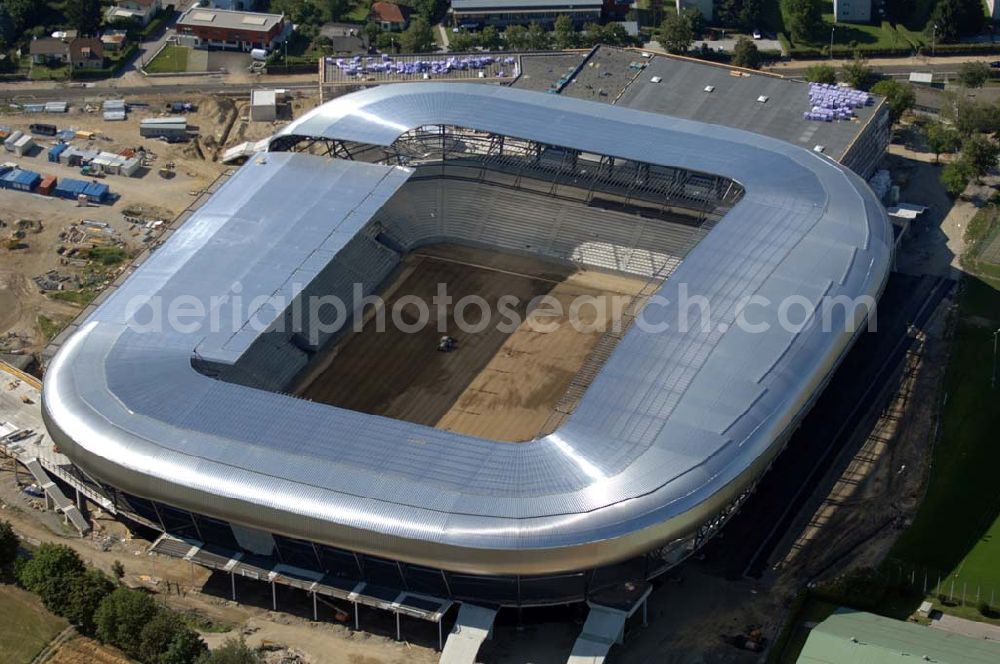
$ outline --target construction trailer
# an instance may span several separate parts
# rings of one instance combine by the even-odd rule
[[[35,147],[35,143],[33,139],[30,135],[24,134],[14,143],[13,150],[14,154],[18,156],[24,156],[30,154]]]
[[[23,131],[17,130],[11,133],[4,141],[4,149],[9,152],[14,152],[15,144],[25,135]]]
[[[18,169],[15,168],[0,177],[0,188],[28,192],[32,191],[38,185],[41,180],[41,176],[36,172]]]
[[[250,117],[251,121],[268,122],[276,120],[277,114],[277,94],[275,90],[253,90],[251,93],[251,98]]]
[[[59,142],[54,145],[48,150],[47,157],[48,161],[54,163],[60,163],[63,153],[71,146],[64,142]]]
[[[147,138],[151,138],[184,139],[188,137],[188,131],[186,118],[181,117],[167,117],[163,118],[153,118],[140,121],[140,136]]]

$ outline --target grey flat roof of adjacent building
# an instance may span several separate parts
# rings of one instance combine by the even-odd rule
[[[734,77],[731,68],[661,56],[652,58],[646,68],[627,88],[617,103],[621,106],[745,130],[779,139],[809,149],[823,144],[826,153],[839,160],[860,131],[861,126],[875,114],[875,105],[858,109],[856,121],[823,122],[803,119],[802,114],[810,109],[807,83],[758,73]],[[757,103],[756,98],[762,95],[769,97],[767,103]],[[710,85],[715,87],[710,94],[703,90]],[[663,79],[658,83],[650,82],[653,76]]]
[[[276,293],[300,265],[318,268],[317,249],[341,244],[410,173],[404,169],[295,153],[269,153],[253,158],[91,314],[51,361],[43,386],[43,414],[52,439],[84,472],[126,491],[253,528],[426,566],[476,574],[544,574],[587,569],[624,560],[690,535],[748,489],[774,458],[852,344],[868,312],[856,306],[832,308],[828,325],[781,325],[788,297],[814,313],[824,297],[878,298],[891,266],[893,236],[885,211],[863,180],[828,157],[749,132],[560,96],[495,86],[449,83],[384,85],[335,99],[286,126],[282,134],[389,146],[408,130],[430,125],[452,125],[642,162],[716,174],[742,184],[746,193],[687,256],[641,312],[644,320],[664,330],[632,325],[572,413],[553,433],[523,444],[510,444],[334,407],[212,379],[191,367],[196,348],[204,341],[213,348],[242,329],[241,317],[220,316],[218,333],[148,324],[143,303],[230,296],[238,281],[244,301]],[[750,327],[739,325],[740,305],[753,296],[773,303],[754,310]],[[710,311],[695,307],[682,325],[684,293],[706,297]],[[348,231],[335,239],[337,224],[351,210]]]

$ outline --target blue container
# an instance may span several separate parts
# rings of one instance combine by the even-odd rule
[[[91,202],[100,203],[106,201],[110,193],[110,189],[108,185],[101,183],[89,182],[83,192]]]
[[[38,185],[41,180],[41,176],[36,172],[17,169],[13,169],[3,175],[0,179],[0,188],[29,192],[33,190]]]
[[[53,196],[74,200],[76,200],[79,195],[83,193],[88,184],[87,182],[70,178],[65,178],[59,180],[52,193]]]
[[[60,156],[69,146],[67,143],[59,142],[49,149],[48,154],[48,162],[58,163]]]

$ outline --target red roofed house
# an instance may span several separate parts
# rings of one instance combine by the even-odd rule
[[[388,2],[374,2],[371,7],[370,15],[370,19],[379,25],[383,30],[394,31],[401,31],[407,28],[410,11],[409,7],[402,6]]]

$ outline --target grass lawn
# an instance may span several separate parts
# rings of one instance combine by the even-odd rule
[[[979,278],[970,276],[964,281],[955,340],[945,379],[946,401],[943,412],[941,435],[935,451],[927,495],[912,525],[901,537],[890,553],[891,558],[908,564],[927,568],[934,584],[938,573],[950,584],[952,577],[956,582],[956,592],[966,583],[972,596],[976,587],[993,589],[1000,603],[1000,495],[997,490],[997,471],[1000,466],[1000,390],[990,390],[993,353],[993,331],[1000,327],[1000,290]]]
[[[351,10],[344,18],[345,22],[359,23],[363,24],[367,23],[371,5],[372,4],[370,0],[358,0],[353,6]]]
[[[185,47],[168,44],[165,48],[158,53],[145,67],[146,73],[181,73],[187,71],[188,57],[189,49]]]
[[[39,81],[42,80],[64,80],[68,78],[70,73],[70,69],[69,65],[64,65],[53,67],[42,64],[32,64],[30,67],[30,72],[29,76],[31,80]]]
[[[920,14],[923,18],[913,18],[913,24],[892,26],[885,20],[878,25],[837,23],[833,36],[835,45],[845,47],[853,44],[878,48],[906,48],[920,46],[925,40],[922,30],[934,0],[917,0],[917,10],[914,14]],[[762,8],[761,21],[767,29],[779,32],[784,32],[784,23],[780,4],[780,0],[764,0]],[[822,4],[823,18],[825,25],[818,40],[813,44],[797,43],[796,46],[820,48],[829,45],[830,28],[834,26],[833,0],[824,0]],[[922,7],[929,2],[928,8]]]
[[[2,644],[2,660],[7,664],[27,664],[57,635],[68,625],[66,621],[48,612],[35,595],[14,586],[2,584],[0,588],[0,644]]]

